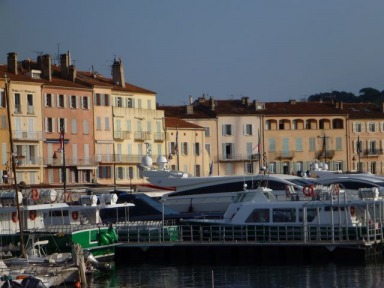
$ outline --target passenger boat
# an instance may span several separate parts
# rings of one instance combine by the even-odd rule
[[[303,187],[313,182],[312,179],[308,179],[296,176],[279,174],[265,174],[267,173],[244,175],[195,177],[188,174],[176,171],[167,170],[163,157],[156,162],[162,164],[157,168],[153,168],[151,159],[148,155],[142,158],[141,170],[143,175],[152,185],[161,186],[174,192],[164,193],[160,200],[165,206],[181,213],[200,212],[218,212],[223,213],[239,192],[242,192],[244,188],[250,190],[254,189],[261,186],[271,188],[275,197],[279,199],[285,199],[287,194],[295,191],[302,196],[302,192]]]
[[[202,225],[210,228],[203,229],[206,237],[210,237],[214,240],[222,241],[227,237],[239,240],[274,241],[345,241],[349,240],[364,241],[378,241],[383,239],[382,225],[384,220],[384,200],[379,195],[377,189],[361,191],[359,198],[351,197],[344,191],[327,187],[319,186],[315,187],[308,187],[308,200],[301,200],[296,197],[284,200],[277,200],[270,189],[260,187],[253,194],[247,193],[239,193],[237,198],[229,206],[222,219],[186,219],[185,223]]]
[[[69,243],[79,243],[83,249],[91,251],[96,259],[101,260],[114,256],[115,246],[119,245],[116,230],[112,225],[103,222],[100,216],[100,211],[104,209],[117,209],[123,207],[127,208],[134,205],[129,203],[116,204],[118,196],[114,194],[104,194],[99,197],[95,195],[66,195],[53,189],[39,190],[33,189],[29,191],[20,192],[16,198],[16,192],[0,192],[0,226],[1,224],[0,236],[2,243],[1,251],[6,254],[13,253],[19,249],[20,235],[20,225],[19,221],[22,221],[23,233],[26,241],[30,234],[34,234],[41,240],[49,240],[48,249],[48,253],[61,252],[70,252],[70,247]],[[15,203],[18,198],[20,203]]]

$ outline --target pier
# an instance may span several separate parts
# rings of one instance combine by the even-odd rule
[[[308,227],[304,225],[300,226],[241,226],[209,225],[170,224],[164,225],[160,222],[146,223],[142,222],[118,227],[119,240],[122,244],[117,247],[115,262],[126,262],[128,258],[130,263],[196,264],[236,264],[240,265],[257,264],[325,263],[330,262],[365,263],[382,259],[383,253],[383,230],[378,223],[374,223],[368,227],[356,227],[356,229],[346,229],[341,225]]]

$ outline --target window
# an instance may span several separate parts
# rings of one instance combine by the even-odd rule
[[[373,122],[368,122],[367,124],[368,132],[375,132],[376,128],[375,130],[375,123]]]
[[[355,132],[362,132],[362,124],[360,122],[357,122],[354,124]]]
[[[269,151],[271,152],[275,152],[276,150],[276,143],[274,138],[270,138],[269,141]]]
[[[299,152],[303,151],[302,142],[302,138],[297,138],[296,141],[296,151],[301,151]]]
[[[269,210],[270,209],[255,209],[248,217],[245,222],[248,223],[266,223],[270,221]]]
[[[232,143],[223,143],[223,156],[224,160],[227,159],[234,159],[234,153],[235,149],[234,148],[234,144]]]
[[[83,121],[83,133],[84,135],[88,135],[89,133],[89,126],[88,121],[89,120],[85,119]]]
[[[265,130],[271,130],[271,121],[269,120],[268,119],[265,123]]]
[[[228,136],[232,135],[232,126],[230,124],[226,124],[222,126],[222,135],[224,136]]]
[[[244,129],[244,135],[248,135],[246,136],[252,135],[252,124],[245,124]]]
[[[117,179],[123,179],[124,172],[123,174],[124,168],[122,167],[117,167],[117,177],[116,175]]]
[[[138,99],[138,108],[141,109],[142,107],[142,99]]]
[[[14,96],[15,111],[13,112],[17,113],[21,113],[21,100],[20,95],[19,93],[15,93]]]
[[[147,102],[147,109],[149,109],[150,111],[152,104],[150,103],[152,103],[150,99],[148,99]]]
[[[101,102],[102,100],[101,95],[100,93],[96,93],[95,96],[95,106],[102,106]]]
[[[310,139],[309,137],[309,151],[315,151],[315,138],[311,137]]]
[[[77,107],[77,97],[74,95],[72,95],[70,99],[70,108],[76,109]]]
[[[296,210],[293,208],[274,208],[272,214],[273,214],[272,216],[273,222],[295,222],[296,220]]]
[[[210,156],[211,152],[211,144],[206,143],[205,146],[205,148],[209,156]]]
[[[66,122],[64,118],[59,118],[58,121],[58,131],[61,131],[62,127],[66,133],[66,127],[65,122]]]
[[[199,156],[200,154],[200,143],[194,143],[194,149],[195,155]]]
[[[110,106],[110,102],[109,98],[110,100],[110,95],[108,94],[104,94],[104,104],[103,102],[104,106]]]
[[[134,104],[132,103],[134,103],[133,98],[127,98],[127,107],[130,108],[134,108]]]
[[[58,102],[57,106],[61,108],[64,108],[65,106],[65,95],[60,94],[59,96],[58,94]]]
[[[336,137],[336,150],[341,151],[342,149],[342,137]]]
[[[205,136],[208,137],[210,136],[210,127],[205,127]]]
[[[45,102],[45,106],[48,107],[53,107],[53,95],[49,93],[47,95],[46,93]]]
[[[27,94],[27,113],[30,114],[34,114],[33,99],[33,95],[31,94]]]
[[[270,162],[268,166],[269,173],[276,173],[276,162]]]
[[[99,166],[98,171],[98,178],[103,179],[109,179],[113,177],[111,177],[112,173],[112,169],[111,168],[113,167],[107,166]]]
[[[77,134],[77,120],[76,118],[72,118],[71,123],[71,133],[73,134]]]
[[[201,169],[200,165],[195,165],[195,176],[200,177],[201,175],[201,171],[200,173]]]
[[[105,117],[105,130],[108,131],[110,130],[110,124],[109,126],[110,120],[109,122],[109,117]]]
[[[45,123],[46,132],[54,132],[54,119],[52,118],[47,118],[45,119],[46,125]]]
[[[101,128],[101,117],[97,116],[96,119],[96,130],[99,130],[100,132]]]
[[[116,97],[116,107],[123,107],[123,101],[122,97]]]
[[[5,108],[6,106],[5,96],[5,92],[1,90],[0,91],[0,107],[1,107]]]
[[[248,174],[253,174],[253,164],[251,163],[245,163],[245,173]]]
[[[89,109],[89,97],[85,96],[82,96],[82,109]]]
[[[182,155],[188,155],[188,143],[186,142],[182,142],[181,145],[181,151]]]

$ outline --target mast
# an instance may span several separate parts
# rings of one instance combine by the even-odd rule
[[[20,212],[19,199],[19,191],[17,183],[16,170],[15,161],[15,157],[17,157],[14,152],[13,136],[12,132],[11,117],[10,105],[9,96],[9,89],[8,85],[9,85],[7,76],[6,74],[4,75],[5,79],[5,102],[7,106],[7,114],[8,126],[9,134],[11,159],[10,162],[11,164],[14,181],[14,186],[16,202],[16,207],[18,216],[18,220],[20,233],[20,242],[21,256],[25,258],[26,258],[26,253],[24,240],[23,229],[23,223]]]

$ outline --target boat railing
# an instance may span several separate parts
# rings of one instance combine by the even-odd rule
[[[360,243],[384,241],[384,236],[382,227],[380,223],[373,223],[366,226],[347,227],[344,225],[272,225],[245,225],[241,226],[213,225],[196,224],[190,225],[164,225],[152,226],[134,225],[117,228],[120,241],[132,243],[167,242],[176,242],[192,243],[196,242],[203,243],[216,243],[220,242],[237,243],[253,243],[257,244],[270,243],[301,243],[305,244],[338,243]]]

